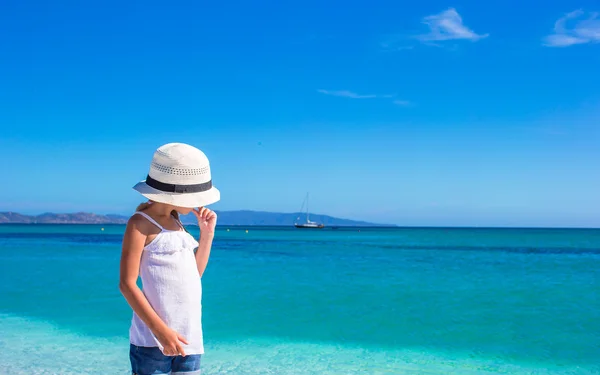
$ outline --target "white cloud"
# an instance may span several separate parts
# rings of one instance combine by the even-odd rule
[[[550,47],[565,47],[578,44],[595,43],[600,42],[600,20],[597,12],[589,13],[588,19],[581,19],[586,13],[581,10],[575,10],[558,19],[555,23],[554,28],[554,33],[547,36],[543,39],[543,45]],[[567,28],[567,21],[578,19],[571,28]]]
[[[384,98],[392,98],[396,96],[394,95],[387,94],[383,95],[379,95],[371,94],[365,95],[346,90],[329,90],[319,89],[318,92],[322,94],[334,96],[350,98],[355,99],[361,99]]]
[[[413,50],[415,46],[406,44],[408,42],[396,36],[397,37],[390,37],[385,41],[380,42],[379,45],[383,51],[400,51]]]
[[[394,94],[377,95],[373,94],[365,95],[359,94],[351,91],[345,90],[328,90],[320,89],[316,91],[322,94],[334,96],[355,99],[392,99],[397,96]],[[394,100],[393,103],[400,106],[408,106],[412,105],[412,102],[405,100]]]
[[[377,95],[363,95],[353,92],[346,90],[333,90],[335,91],[319,89],[318,92],[322,94],[334,96],[350,98],[355,99],[364,99],[377,98]]]
[[[476,41],[488,37],[490,34],[478,34],[463,24],[462,18],[454,8],[450,8],[438,14],[428,16],[423,19],[423,23],[427,25],[431,31],[427,34],[419,35],[415,38],[423,42],[429,42],[455,40],[467,40]]]
[[[405,100],[394,100],[393,103],[399,106],[405,106],[403,107],[411,106],[412,104],[412,102]]]

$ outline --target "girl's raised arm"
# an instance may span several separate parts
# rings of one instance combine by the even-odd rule
[[[199,245],[195,256],[199,275],[202,277],[207,265],[210,255],[212,244],[214,237],[217,219],[217,216],[215,212],[203,207],[192,211],[198,220],[198,224],[200,231]]]

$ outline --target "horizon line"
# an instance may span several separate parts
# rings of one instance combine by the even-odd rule
[[[313,213],[314,216],[326,216],[334,219],[351,221],[371,225],[331,225],[327,228],[366,228],[375,229],[379,228],[410,229],[544,229],[567,230],[599,230],[600,226],[521,226],[485,225],[481,226],[467,225],[404,225],[388,223],[377,223],[365,220],[350,219],[323,214]],[[45,212],[38,214],[23,214],[16,211],[0,211],[0,214],[15,214],[33,217],[40,216],[46,214],[89,214],[101,216],[119,216],[125,218],[130,217],[125,214],[101,214],[83,211],[56,213],[58,212]],[[125,224],[105,222],[107,223],[20,223],[0,222],[0,225],[125,225]],[[242,209],[238,210],[213,210],[217,212],[248,212],[278,214],[300,214],[304,213],[300,211],[294,212],[282,212]],[[239,227],[243,226],[250,227],[268,227],[272,228],[281,227],[289,227],[286,225],[264,225],[250,224],[246,225],[242,224],[216,224],[220,227]],[[195,223],[185,224],[188,225],[197,226]]]
[[[433,229],[470,230],[474,229],[479,230],[550,230],[600,230],[600,227],[569,227],[559,226],[555,227],[537,226],[525,226],[521,227],[517,226],[451,226],[445,225],[437,226],[433,225],[429,226],[417,225],[413,226],[407,225],[387,224],[389,225],[331,225],[321,229],[335,228],[370,229]],[[123,223],[0,223],[0,226],[7,225],[12,225],[27,226],[34,225],[47,226],[52,225],[61,226],[65,225],[88,226],[123,226],[127,224]],[[217,227],[242,228],[291,228],[291,225],[277,225],[237,224],[217,224]],[[185,226],[193,226],[197,227],[199,225],[192,223],[188,224],[184,223]]]

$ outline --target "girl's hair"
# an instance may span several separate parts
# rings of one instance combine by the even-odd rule
[[[142,203],[137,206],[136,211],[143,211],[150,207],[150,206],[153,202],[152,201],[148,201]],[[176,210],[172,210],[170,214],[178,220],[180,220],[179,214]]]
[[[135,211],[143,211],[147,209],[151,204],[151,201],[147,201],[149,202],[144,202],[138,205]]]

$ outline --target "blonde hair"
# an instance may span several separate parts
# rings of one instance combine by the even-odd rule
[[[150,207],[152,203],[155,203],[152,201],[146,201],[148,202],[143,202],[137,206],[136,211],[143,211]],[[180,220],[179,214],[176,210],[172,210],[170,214],[178,220]]]

